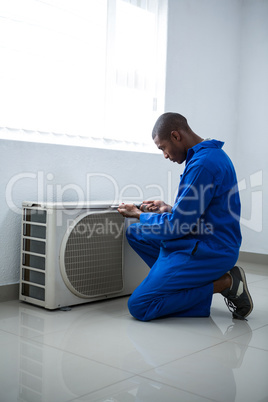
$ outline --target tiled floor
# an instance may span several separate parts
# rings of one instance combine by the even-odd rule
[[[168,318],[145,323],[139,322],[131,318],[127,309],[127,298],[123,298],[73,307],[71,311],[49,311],[17,301],[0,303],[0,402],[26,401],[31,402],[91,401],[122,402],[173,402],[222,401],[261,402],[268,401],[268,267],[246,265],[249,287],[254,300],[255,307],[247,322],[232,319],[221,295],[214,295],[211,318]]]

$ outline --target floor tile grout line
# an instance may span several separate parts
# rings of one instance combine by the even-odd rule
[[[114,383],[106,386],[99,389],[82,395],[77,397],[66,402],[73,402],[77,400],[77,398],[81,398],[92,395],[97,392],[107,389],[112,386],[119,384],[132,379],[135,378],[145,379],[155,383],[163,385],[173,389],[177,391],[179,390],[188,394],[191,395],[197,396],[212,402],[218,402],[217,400],[192,392],[191,391],[180,388],[173,385],[168,384],[159,380],[155,380],[145,376],[138,374],[137,374],[132,377],[131,377],[124,380],[121,380]]]
[[[37,345],[41,345],[55,350],[75,356],[81,358],[115,369],[128,373],[132,375],[142,375],[142,374],[157,368],[159,368],[168,364],[173,363],[178,360],[180,360],[202,352],[209,349],[216,347],[222,344],[227,343],[230,341],[228,340],[221,340],[218,338],[213,338],[216,340],[220,341],[213,345],[208,346],[190,353],[168,361],[168,362],[151,367],[150,368],[140,372],[140,373],[135,372],[128,369],[123,369],[117,366],[102,362],[94,358],[87,357],[67,350],[65,349],[61,349],[55,346],[44,344],[46,343],[35,341],[32,339],[25,337],[20,337],[27,341],[31,341],[33,343]],[[209,336],[207,336],[211,338],[213,337]]]
[[[225,340],[207,335],[208,337],[216,339],[220,341],[213,345],[197,350],[186,355],[182,356],[159,365],[157,365],[139,373],[124,369],[114,365],[108,364],[94,358],[84,356],[80,354],[75,353],[66,349],[64,349],[41,342],[33,339],[35,338],[30,338],[23,336],[11,334],[18,337],[25,341],[33,341],[34,344],[40,345],[57,350],[58,351],[70,354],[74,356],[78,357],[113,368],[135,375],[140,375],[147,372],[153,369],[161,367],[174,362],[202,352],[209,349],[213,348],[225,343],[233,343],[238,344],[259,350],[268,351],[267,349],[246,345],[242,342],[236,341],[236,339],[249,333],[248,331],[232,338],[225,339]],[[253,332],[264,327],[268,326],[267,324],[259,328],[251,331]],[[11,332],[3,331],[9,334]]]
[[[200,394],[195,393],[191,391],[184,389],[180,387],[175,387],[177,386],[172,385],[167,382],[162,381],[158,379],[156,380],[149,377],[142,375],[144,374],[140,374],[136,376],[155,382],[167,386],[173,388],[173,389],[182,391],[187,393],[191,395],[194,395],[210,401],[213,402],[220,402],[216,400]],[[159,367],[161,367],[160,365]]]
[[[115,381],[114,383],[110,384],[107,385],[91,392],[86,393],[77,397],[77,398],[73,399],[72,399],[69,401],[66,402],[72,402],[78,400],[76,399],[78,398],[82,398],[88,396],[89,396],[100,391],[107,389],[112,386],[119,384],[125,381],[131,380],[133,378],[137,377],[137,374],[134,374],[134,375],[126,379]]]
[[[229,342],[227,341],[222,341],[220,342],[210,346],[205,347],[199,350],[195,351],[183,356],[181,356],[175,359],[170,360],[169,362],[163,363],[151,368],[141,372],[139,375],[142,375],[147,372],[152,370],[157,369],[164,366],[189,357],[202,352],[204,351],[220,345]]]
[[[257,331],[263,328],[268,326],[268,324],[264,324],[264,325],[259,326],[261,327],[255,328],[250,330],[235,336],[232,338],[228,338],[229,342],[230,341],[236,340],[235,339],[245,335],[247,334],[251,334],[252,332],[252,334]],[[238,343],[240,342],[235,342]]]
[[[4,332],[4,333],[12,335],[18,337],[20,337],[20,335],[10,331],[3,329],[0,328],[0,331]]]
[[[25,335],[17,334],[11,331],[4,329],[0,328],[0,332],[2,332],[6,334],[10,334],[19,338],[22,338],[26,340],[34,341],[35,343],[43,345],[48,347],[52,347],[60,351],[64,351],[74,354],[76,353],[71,352],[66,349],[54,346],[48,344],[43,341],[37,339],[35,339],[40,337],[43,335],[26,336]],[[268,323],[260,326],[256,328],[242,332],[239,334],[234,336],[227,339],[223,339],[217,336],[203,334],[203,336],[208,337],[212,339],[220,341],[221,342],[216,343],[215,345],[226,342],[235,340],[235,339],[245,335],[252,332],[253,333],[259,330],[268,326]],[[44,335],[48,335],[60,333],[64,333],[66,331],[64,330],[55,330],[50,332],[46,332]],[[199,350],[192,353],[196,353],[203,350],[204,349]],[[210,346],[208,347],[213,347],[214,345]],[[76,354],[78,355],[76,356],[84,356]],[[241,343],[239,342],[234,342],[237,343]],[[198,332],[195,333],[198,334]]]
[[[150,369],[144,371],[137,375],[147,378],[149,378],[150,377],[146,377],[146,373],[150,372],[151,371],[165,366],[176,362],[177,361],[182,360],[199,353],[203,352],[203,351],[217,347],[220,345],[227,343],[239,344],[243,346],[246,346],[247,348],[261,350],[267,352],[268,352],[268,350],[256,347],[243,344],[238,342],[234,342],[231,340],[226,340],[224,341],[214,345],[212,345],[197,351],[189,354],[170,361],[166,363],[161,364]]]
[[[61,349],[55,346],[49,345],[46,344],[41,342],[35,341],[32,339],[24,337],[19,337],[26,341],[30,341],[36,345],[43,346],[47,347],[47,348],[56,350],[60,352],[66,353],[73,356],[87,360],[91,362],[92,362],[118,370],[122,372],[124,372],[131,375],[132,376],[138,375],[137,373],[129,370],[125,369],[109,364],[102,362],[93,358],[87,357],[80,354],[75,353],[65,349]]]
[[[249,345],[244,344],[240,342],[230,341],[230,343],[238,344],[246,347],[251,349],[255,349],[260,350],[266,352],[268,352],[268,348],[266,349],[255,346]]]
[[[0,331],[20,337],[24,338],[28,340],[31,340],[39,344],[43,344],[46,346],[52,346],[42,341],[35,338],[39,338],[43,336],[55,334],[60,333],[65,333],[65,329],[52,330],[43,334],[40,335],[40,334],[32,336],[27,336],[20,334],[18,334],[6,329],[0,328]],[[237,335],[230,337],[227,339],[223,339],[219,336],[215,335],[202,334],[203,336],[206,337],[223,342],[235,339],[248,333],[252,333],[265,327],[268,326],[268,322],[267,324],[260,324],[260,326],[256,328],[252,329],[246,330]],[[197,331],[193,333],[197,334],[195,335],[200,335],[201,333]],[[60,350],[64,351],[66,350],[58,347],[54,347]]]

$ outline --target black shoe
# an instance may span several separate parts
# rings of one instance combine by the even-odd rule
[[[221,293],[225,298],[226,304],[229,310],[233,314],[233,318],[243,320],[250,314],[253,309],[253,302],[248,289],[244,270],[238,266],[234,266],[228,273],[232,279],[232,283],[231,287],[225,290]]]

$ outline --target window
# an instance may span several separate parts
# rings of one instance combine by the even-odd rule
[[[0,17],[0,50],[1,54],[0,73],[0,138],[46,142],[120,148],[129,149],[129,144],[133,145],[132,150],[150,150],[152,125],[164,109],[166,33],[167,4],[165,0],[1,0]]]

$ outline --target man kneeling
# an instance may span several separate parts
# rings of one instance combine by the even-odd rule
[[[153,129],[152,136],[156,145],[163,153],[165,158],[180,164],[185,161],[185,168],[181,178],[176,199],[173,207],[161,201],[146,201],[140,206],[121,204],[117,210],[125,217],[135,217],[141,221],[129,226],[126,235],[131,246],[151,268],[149,274],[133,293],[129,300],[129,311],[137,319],[146,321],[165,316],[190,317],[209,317],[213,293],[222,293],[229,309],[233,314],[233,318],[244,319],[252,312],[253,304],[247,285],[245,274],[242,268],[235,265],[238,258],[241,242],[240,221],[240,203],[235,170],[231,160],[222,149],[224,142],[201,138],[191,130],[184,116],[176,113],[165,113],[158,118]]]

